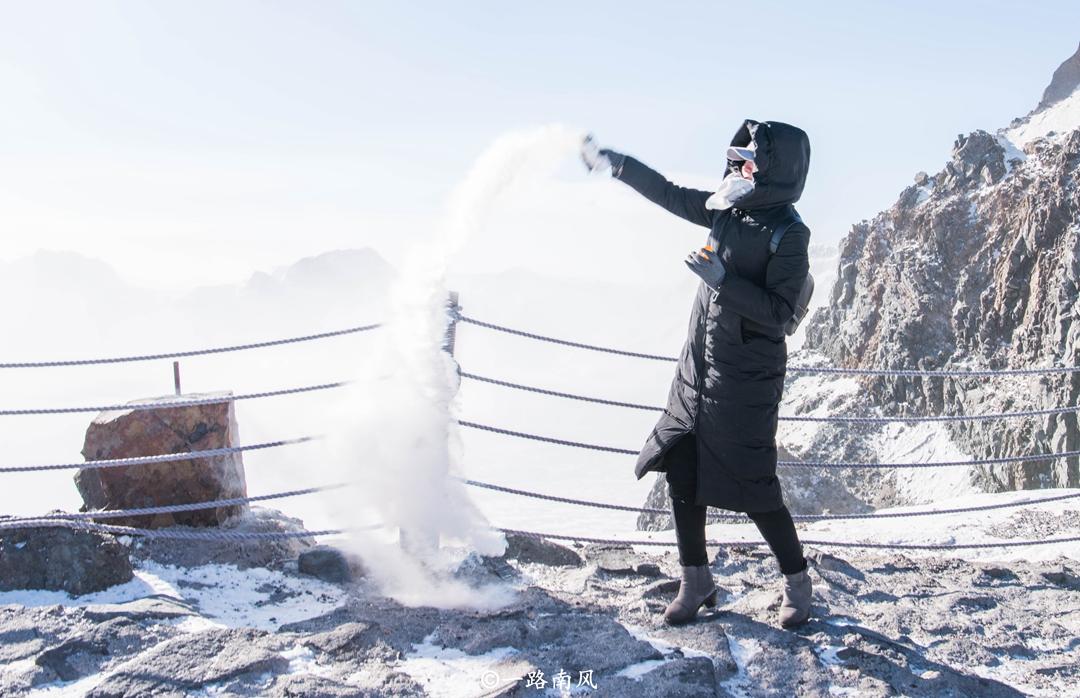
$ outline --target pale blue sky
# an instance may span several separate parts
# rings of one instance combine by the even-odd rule
[[[0,260],[45,247],[94,253],[132,276],[177,286],[185,280],[223,280],[333,247],[373,245],[392,259],[411,233],[433,221],[447,193],[486,145],[504,131],[556,121],[591,129],[604,144],[633,154],[669,174],[713,175],[720,168],[722,147],[743,117],[790,121],[808,130],[813,148],[811,175],[801,209],[819,241],[836,241],[852,223],[887,206],[918,170],[939,170],[957,133],[1003,125],[1033,108],[1055,67],[1077,49],[1080,2],[921,2],[744,3],[628,2],[0,2],[0,225],[5,241]],[[202,258],[198,273],[183,268]]]

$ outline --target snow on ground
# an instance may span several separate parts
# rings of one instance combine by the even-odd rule
[[[762,652],[762,646],[760,642],[751,638],[741,638],[730,636],[728,638],[729,649],[737,667],[737,673],[721,685],[732,695],[749,695],[754,687],[753,679],[748,675],[747,668],[753,658]]]
[[[1021,150],[1025,144],[1037,138],[1046,136],[1052,133],[1060,135],[1070,132],[1080,127],[1080,90],[1076,90],[1068,97],[1055,104],[1049,108],[1030,117],[1027,122],[1004,132],[1004,136]]]
[[[961,450],[951,438],[942,424],[933,422],[923,422],[914,424],[891,423],[885,426],[885,437],[880,442],[878,462],[911,463],[973,460],[973,456]],[[979,492],[971,485],[969,466],[897,469],[892,473],[901,500],[913,503],[926,503],[940,500],[946,496],[962,496]]]
[[[0,591],[0,606],[11,604],[30,607],[55,605],[70,606],[81,606],[122,603],[132,600],[160,595],[175,598],[183,597],[169,582],[154,574],[143,570],[136,570],[134,578],[126,583],[114,586],[102,591],[75,597],[63,591],[35,590],[22,590]]]
[[[895,647],[915,647],[921,655],[908,655],[907,670],[919,681],[933,682],[946,665],[1029,690],[1036,695],[1053,695],[1040,687],[1034,649],[1063,662],[1073,650],[1069,640],[1080,628],[1067,614],[1009,631],[1010,617],[997,617],[1007,607],[1038,614],[1047,593],[1067,593],[1033,583],[1025,570],[1038,560],[1080,559],[1080,541],[1066,544],[982,550],[914,551],[861,558],[861,551],[813,545],[854,564],[852,576],[844,578],[845,563],[821,563],[818,603],[833,610],[811,634],[783,635],[784,641],[808,642],[820,668],[832,677],[831,695],[853,695],[851,671],[875,677],[876,658],[863,655],[865,638],[883,635]],[[714,625],[699,623],[683,632],[652,624],[667,595],[642,595],[656,578],[601,574],[592,565],[565,568],[521,563],[522,587],[538,587],[565,601],[585,600],[589,617],[609,605],[631,637],[649,643],[660,655],[633,659],[604,677],[603,682],[626,681],[640,687],[693,658],[730,655],[730,666],[717,682],[732,695],[757,695],[783,649],[766,629],[775,611],[772,601],[777,579],[771,558],[732,550],[716,559],[717,580],[726,591]],[[133,581],[79,599],[57,592],[25,591],[0,593],[0,606],[46,607],[120,603],[154,596],[182,599],[201,615],[181,621],[161,620],[184,632],[200,633],[247,627],[275,631],[283,624],[350,608],[351,591],[290,573],[210,564],[186,569],[143,562]],[[524,674],[540,649],[515,642],[502,623],[514,623],[515,614],[465,614],[459,624],[470,639],[483,630],[498,640],[470,653],[452,645],[454,634],[429,624],[389,667],[371,663],[334,667],[316,647],[293,637],[274,649],[288,667],[256,679],[267,686],[284,676],[307,677],[378,691],[388,669],[403,673],[431,695],[454,698],[479,694],[476,687]],[[821,522],[802,528],[804,540],[922,543],[1038,540],[1080,535],[1080,489],[969,495],[933,504],[939,508],[1042,501],[1059,496],[1076,497],[1030,506],[912,519],[880,516],[928,506],[893,508],[863,520]],[[998,663],[982,659],[972,667],[952,654],[939,654],[943,630],[938,615],[952,623],[968,622],[970,614],[987,613],[988,640]],[[974,582],[943,558],[1002,561],[1000,568],[1017,570],[1025,585]],[[32,696],[80,696],[113,677],[111,666],[83,679],[35,686]],[[759,540],[751,525],[714,524],[709,537],[722,540]],[[671,549],[642,546],[639,551],[670,573],[675,569]],[[392,628],[391,617],[415,614],[416,623],[432,623],[421,609],[391,608],[378,622]],[[894,590],[885,577],[906,575],[903,558],[917,559],[924,577],[905,577]],[[0,668],[0,677],[33,672],[33,660],[19,660]],[[889,623],[895,610],[899,625],[920,621],[909,642]],[[1002,654],[1013,642],[1003,632],[1021,632],[1026,639],[1015,657]],[[549,681],[557,665],[544,665],[549,683],[536,695],[560,696]],[[228,687],[221,683],[204,685],[196,695],[219,695]],[[637,532],[634,537],[673,541],[671,532]],[[705,651],[718,631],[726,637],[725,649]],[[532,625],[555,609],[540,608]],[[845,584],[868,585],[861,590],[846,589]],[[572,685],[569,695],[584,694]],[[374,607],[360,604],[365,614]]]
[[[855,376],[790,372],[779,410],[780,418],[798,415],[803,416],[822,417],[835,415],[840,407],[860,393],[861,387]],[[780,421],[777,438],[790,452],[802,455],[826,422],[788,422]],[[820,353],[807,350],[801,350],[789,356],[789,365],[812,366],[830,366],[830,360]]]
[[[26,698],[82,698],[91,690],[101,683],[104,677],[101,673],[90,675],[75,681],[50,684],[38,687],[28,693]],[[28,660],[28,663],[33,663],[33,660]]]
[[[193,619],[180,620],[182,629],[199,630],[214,624],[225,627],[248,627],[272,631],[283,625],[326,613],[340,605],[346,596],[340,587],[311,578],[302,578],[258,567],[241,570],[231,565],[212,564],[188,568],[168,566],[146,561],[135,572],[135,579],[100,592],[74,597],[62,591],[20,590],[0,592],[0,607],[9,604],[29,607],[54,605],[79,607],[100,604],[117,604],[144,598],[161,597],[181,600],[193,605],[209,623],[201,622],[185,625]]]
[[[491,666],[517,652],[511,647],[496,648],[482,654],[470,655],[457,649],[443,647],[433,643],[434,634],[424,637],[423,642],[412,645],[414,650],[403,658],[398,668],[422,685],[429,696],[436,698],[470,698],[476,695],[478,680],[482,683],[487,676],[492,677],[496,683],[487,688],[495,688],[499,678],[495,673],[486,674]]]

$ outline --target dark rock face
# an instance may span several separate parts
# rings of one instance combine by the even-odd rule
[[[200,541],[143,538],[136,541],[131,554],[137,560],[149,559],[162,564],[189,567],[207,564],[231,564],[243,569],[254,567],[277,567],[315,545],[315,538],[303,536],[273,540],[243,541],[220,540]],[[303,522],[299,519],[287,516],[276,510],[257,506],[250,508],[246,515],[229,520],[222,528],[227,531],[242,533],[258,533],[305,532]]]
[[[108,653],[107,647],[102,643],[77,639],[63,643],[44,652],[35,658],[35,663],[40,667],[49,669],[62,681],[72,681],[90,673],[97,667]]]
[[[1053,75],[1051,82],[1045,90],[1036,111],[1041,111],[1069,96],[1080,86],[1080,46],[1077,51],[1058,68]]]
[[[215,629],[163,643],[140,656],[137,660],[120,666],[101,683],[87,694],[88,698],[118,698],[130,696],[177,694],[209,684],[233,681],[242,684],[247,680],[254,682],[260,675],[268,673],[282,673],[289,663],[279,652],[282,642],[267,633],[249,629]]]
[[[0,590],[27,589],[39,589],[65,591],[73,595],[80,595],[101,590],[130,581],[133,575],[127,549],[110,536],[62,527],[41,526],[32,528],[0,530]]]
[[[156,408],[102,413],[96,417],[87,429],[82,452],[87,461],[158,455],[222,448],[239,445],[238,429],[232,402],[180,407],[170,405],[174,400],[210,397],[227,397],[228,393],[210,395],[191,395],[136,401],[130,404],[156,403]],[[217,457],[99,469],[82,469],[75,476],[75,483],[83,499],[83,511],[112,510],[209,501],[246,496],[246,480],[240,452]],[[178,525],[197,526],[216,526],[246,511],[242,505],[221,508],[114,519],[108,519],[108,523],[148,528]]]
[[[344,583],[352,581],[354,574],[349,561],[344,553],[334,548],[327,546],[319,546],[301,553],[298,558],[298,567],[300,572],[332,583]]]
[[[556,566],[579,566],[583,562],[581,556],[570,548],[549,541],[510,533],[506,535],[507,543],[506,558],[517,560],[521,562],[530,562]]]
[[[659,577],[662,573],[660,569],[656,564],[645,561],[633,551],[632,546],[602,544],[590,544],[585,550],[586,558],[590,563],[595,564],[598,572],[607,575],[621,576],[626,575],[635,575],[645,577]]]
[[[909,187],[891,209],[855,226],[842,244],[837,281],[828,304],[811,318],[805,347],[828,356],[837,366],[934,369],[963,364],[996,368],[1078,364],[1080,360],[1080,323],[1075,323],[1080,275],[1080,188],[1071,182],[1080,164],[1080,130],[1058,140],[1033,142],[1026,162],[1014,161],[1006,178],[1003,147],[983,131],[957,141],[950,164],[922,186]],[[861,378],[862,392],[888,414],[973,414],[1074,405],[1080,395],[1080,376],[1064,373],[1029,378],[959,379],[888,377]],[[988,458],[1070,450],[1080,443],[1075,414],[1000,421],[949,423],[949,435],[965,450]],[[986,468],[980,475],[982,487],[991,491],[1080,485],[1077,458],[1052,461],[1025,461]]]

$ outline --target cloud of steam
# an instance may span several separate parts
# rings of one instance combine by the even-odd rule
[[[381,535],[356,534],[351,541],[385,591],[405,603],[447,606],[499,607],[510,600],[508,590],[478,590],[438,574],[448,563],[444,550],[424,542],[436,540],[484,555],[499,555],[506,544],[501,533],[493,529],[469,497],[464,485],[448,476],[460,472],[462,448],[455,420],[458,380],[455,361],[443,350],[448,292],[445,277],[449,260],[484,222],[501,193],[528,180],[547,177],[578,149],[582,132],[555,125],[503,135],[482,154],[450,198],[445,222],[430,238],[418,241],[402,266],[400,275],[390,292],[386,322],[363,355],[357,357],[360,374],[331,411],[327,443],[329,465],[340,479],[358,486],[327,493],[327,507],[344,528],[379,520],[385,525]],[[406,550],[386,537],[399,529],[409,542]]]

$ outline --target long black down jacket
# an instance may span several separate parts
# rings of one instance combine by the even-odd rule
[[[783,327],[793,314],[798,294],[809,271],[808,253],[809,229],[799,221],[788,229],[775,253],[770,255],[769,242],[775,226],[791,217],[794,202],[800,199],[808,169],[810,150],[807,133],[786,123],[746,120],[732,140],[732,146],[756,145],[755,189],[725,212],[705,208],[710,192],[677,186],[629,155],[613,174],[650,200],[685,219],[711,230],[707,242],[720,252],[727,274],[716,291],[701,282],[691,311],[688,333],[670,389],[666,409],[641,449],[634,472],[639,480],[649,471],[666,471],[665,454],[681,437],[694,433],[698,452],[696,503],[741,512],[773,511],[783,505],[781,486],[776,476],[778,411],[786,371],[787,349]]]

